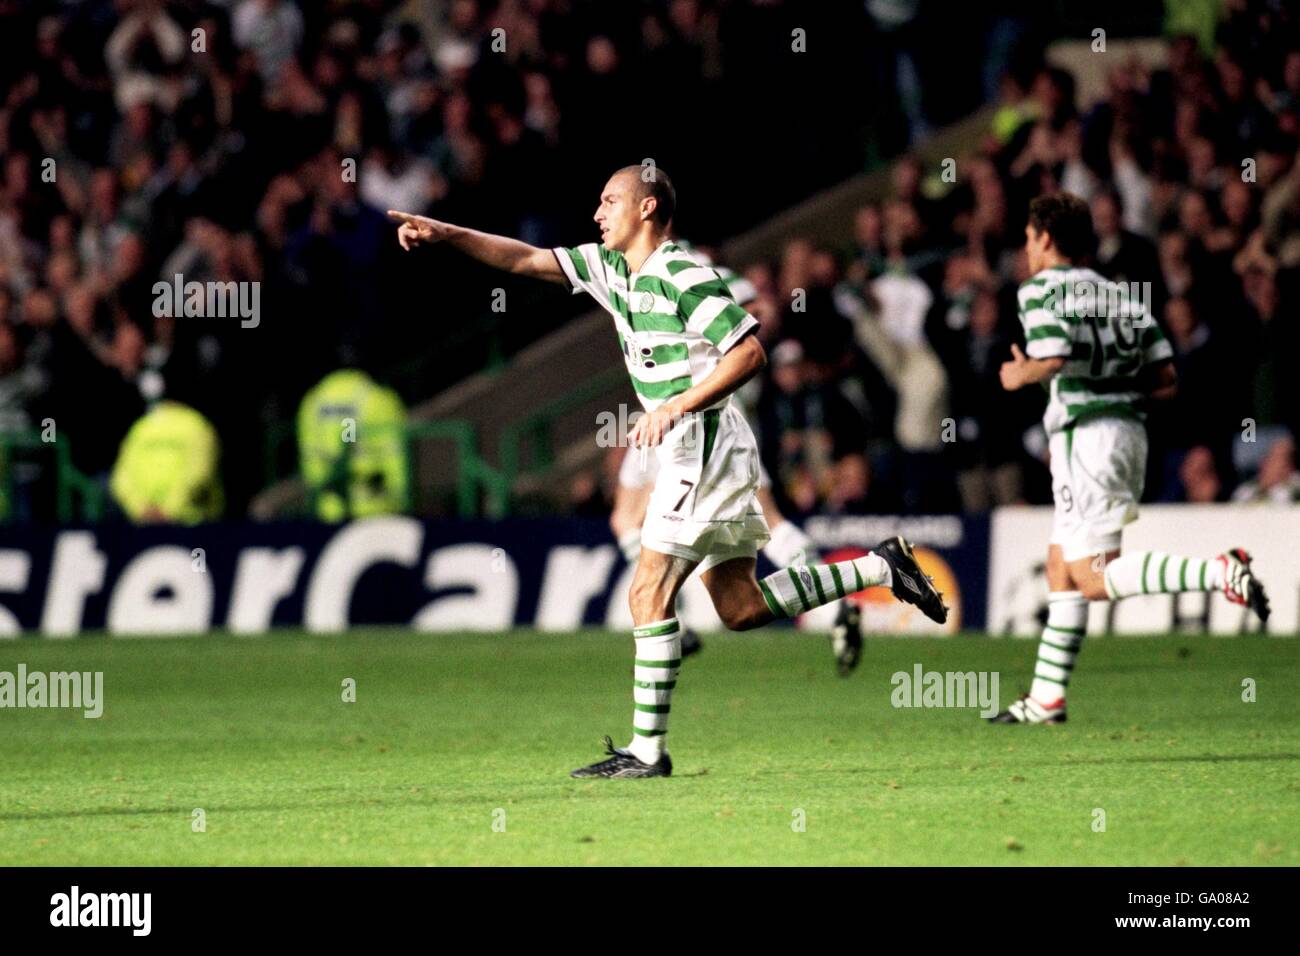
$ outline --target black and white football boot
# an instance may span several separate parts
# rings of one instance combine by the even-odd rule
[[[896,536],[881,543],[872,551],[881,557],[890,568],[892,575],[891,591],[898,600],[917,606],[930,619],[941,624],[947,620],[948,608],[943,602],[941,593],[934,586],[930,578],[922,572],[913,554],[912,547],[902,536]]]
[[[1049,707],[1039,703],[1027,694],[1022,695],[1004,711],[987,719],[989,723],[1000,724],[1064,724],[1068,718],[1064,699],[1059,700],[1053,705]]]
[[[1235,548],[1220,555],[1215,559],[1223,566],[1224,578],[1223,592],[1231,603],[1249,607],[1263,622],[1267,622],[1270,615],[1270,604],[1262,584],[1254,574],[1251,565],[1252,559],[1249,553],[1241,548]]]
[[[656,764],[647,764],[643,762],[626,749],[614,747],[611,737],[605,736],[604,743],[609,759],[572,771],[570,776],[574,778],[632,778],[665,777],[672,776],[672,762],[668,754],[664,753]]]
[[[702,650],[702,642],[698,634],[692,628],[683,628],[680,639],[681,643],[681,658],[686,658]]]
[[[841,677],[848,676],[858,666],[863,648],[863,640],[861,632],[861,612],[857,604],[850,600],[840,600],[838,611],[831,632],[831,642],[838,673]]]

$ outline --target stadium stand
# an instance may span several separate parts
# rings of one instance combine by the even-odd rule
[[[1228,500],[1267,462],[1270,488],[1293,482],[1297,389],[1278,365],[1295,348],[1300,67],[1293,14],[1284,7],[1233,4],[1218,23],[1170,13],[1168,41],[1115,47],[1100,72],[1078,41],[1050,46],[1033,14],[1015,4],[969,24],[985,42],[912,51],[906,30],[886,29],[864,9],[832,31],[845,56],[812,58],[806,71],[766,77],[746,59],[744,37],[789,36],[790,4],[506,2],[294,4],[281,1],[124,2],[55,7],[10,3],[1,8],[0,399],[11,519],[49,517],[77,495],[38,490],[56,466],[67,489],[101,489],[128,426],[163,397],[197,408],[221,435],[228,514],[305,512],[302,487],[278,481],[295,470],[293,414],[309,387],[337,367],[361,367],[398,391],[426,435],[415,444],[416,511],[598,510],[611,469],[581,441],[597,410],[622,395],[612,346],[563,294],[493,278],[440,250],[404,264],[379,209],[399,205],[548,243],[584,238],[593,182],[628,157],[610,155],[598,132],[637,70],[651,66],[695,90],[678,121],[643,137],[684,189],[711,197],[680,232],[721,246],[723,261],[748,273],[776,318],[763,329],[769,347],[796,340],[803,356],[770,371],[757,407],[803,415],[825,400],[842,407],[828,459],[770,460],[781,501],[795,517],[822,510],[938,512],[1046,499],[1034,402],[996,394],[996,361],[1019,333],[1009,295],[1023,269],[1016,255],[1027,200],[1048,188],[1071,188],[1093,202],[1104,272],[1152,284],[1186,384],[1174,406],[1157,412],[1148,496],[1164,500]],[[201,282],[261,284],[259,337],[238,322],[159,314],[152,284],[177,274]],[[762,162],[730,164],[725,190],[682,131],[720,114],[739,144],[761,140]],[[48,419],[71,439],[70,462],[43,461],[30,436]],[[546,374],[558,342],[581,359],[562,378]],[[525,416],[499,398],[515,388],[536,397]],[[483,304],[499,285],[511,304],[504,314]],[[881,95],[827,98],[825,90],[857,87]],[[804,313],[789,307],[794,289],[808,293]],[[967,72],[978,83],[926,82]],[[428,282],[453,269],[457,283]],[[950,418],[960,441],[942,438]]]

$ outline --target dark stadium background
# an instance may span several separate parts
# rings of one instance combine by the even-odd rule
[[[612,337],[591,330],[592,304],[551,287],[493,274],[443,247],[402,254],[381,209],[389,203],[546,245],[592,241],[594,200],[609,170],[649,158],[674,176],[681,198],[676,230],[758,284],[771,366],[748,396],[779,502],[791,517],[985,513],[997,505],[1049,501],[1038,395],[1000,391],[996,367],[1020,335],[1013,299],[1027,201],[1047,188],[1081,187],[1095,204],[1102,272],[1152,284],[1155,313],[1174,341],[1183,387],[1175,402],[1152,411],[1148,501],[1294,500],[1297,385],[1283,364],[1297,352],[1297,142],[1300,137],[1300,66],[1294,10],[1280,3],[794,3],[777,0],[348,2],[92,0],[51,4],[2,0],[0,17],[0,415],[5,521],[12,526],[124,522],[109,481],[129,427],[161,397],[195,408],[216,431],[221,493],[206,518],[314,518],[316,487],[300,481],[299,403],[327,373],[356,367],[397,392],[409,411],[410,484],[400,510],[426,516],[607,515],[618,455],[593,444],[595,413],[631,402]],[[922,322],[901,335],[904,358],[924,357],[929,377],[891,372],[863,341],[850,300],[874,307],[872,283],[897,276],[931,298]],[[255,329],[228,318],[154,318],[152,284],[183,266],[187,278],[260,282],[261,318]],[[1051,50],[1088,51],[1100,23],[1113,49],[1063,67]],[[448,443],[471,434],[469,458]],[[795,290],[806,292],[806,313],[790,305]],[[338,173],[355,161],[356,184]]]
[[[249,893],[249,866],[554,865],[999,866],[944,893],[946,924],[1070,932],[1153,911],[1130,895],[1250,887],[1233,868],[1299,864],[1300,660],[1300,481],[1295,451],[1300,399],[1300,5],[1276,0],[0,0],[0,868],[28,866],[0,896],[6,928],[48,924],[51,893],[155,886],[159,937],[196,910],[180,869],[67,873],[58,867],[243,867],[219,919],[264,894],[296,936],[311,925],[281,892]],[[567,776],[627,732],[632,573],[608,522],[623,449],[599,442],[603,414],[622,424],[637,406],[607,313],[556,286],[495,274],[445,247],[402,252],[384,209],[397,207],[550,245],[597,241],[592,215],[609,172],[647,159],[672,174],[679,193],[678,235],[752,283],[769,366],[741,391],[782,509],[832,563],[904,535],[952,610],[940,626],[878,587],[853,595],[865,640],[857,668],[840,667],[826,617],[726,634],[697,575],[684,586],[674,615],[703,636],[672,701],[672,779],[594,782]],[[979,678],[1005,706],[1032,685],[1036,639],[1048,624],[1045,554],[1054,518],[1039,390],[1003,391],[998,366],[1024,338],[1017,311],[1028,203],[1061,188],[1089,199],[1097,231],[1096,268],[1117,281],[1147,283],[1182,383],[1176,399],[1150,410],[1146,496],[1123,551],[1208,557],[1245,546],[1273,604],[1267,623],[1220,592],[1154,593],[1092,604],[1065,727],[989,727],[969,705],[896,702],[893,677]],[[258,293],[257,319],[159,309],[154,283],[175,277]],[[1167,868],[1069,886],[1006,871],[1051,865]],[[30,692],[102,677],[99,717]],[[891,874],[890,916],[907,896],[930,929],[936,892],[907,894]],[[425,914],[388,893],[361,909],[350,885],[346,912]],[[1266,921],[1270,897],[1196,912]],[[980,922],[954,920],[950,900],[969,898]],[[1056,906],[1039,906],[1025,886],[1050,886]]]

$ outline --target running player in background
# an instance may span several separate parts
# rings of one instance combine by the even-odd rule
[[[1001,382],[1008,391],[1039,383],[1049,391],[1044,425],[1048,433],[1055,513],[1048,553],[1049,608],[1030,691],[991,720],[997,723],[1063,723],[1066,719],[1066,690],[1085,632],[1089,602],[1115,600],[1144,594],[1221,591],[1230,602],[1247,606],[1266,622],[1270,606],[1246,551],[1238,547],[1206,560],[1150,551],[1120,554],[1122,528],[1137,518],[1146,470],[1147,442],[1141,403],[1171,396],[1176,386],[1171,346],[1149,312],[1149,302],[1079,264],[1093,247],[1093,230],[1087,202],[1066,192],[1037,197],[1030,205],[1025,241],[1032,275],[1018,290],[1019,312],[1027,343],[1024,352],[1012,345],[1012,360],[1001,365]]]

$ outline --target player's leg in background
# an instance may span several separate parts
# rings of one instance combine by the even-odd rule
[[[1049,709],[1064,708],[1069,680],[1086,633],[1089,599],[1081,592],[1072,573],[1073,564],[1066,561],[1061,545],[1050,545],[1047,570],[1049,588],[1048,615],[1040,640],[1030,698]],[[1119,551],[1107,552],[1107,559],[1114,557]],[[1083,561],[1100,563],[1099,557]]]
[[[610,518],[610,528],[616,539],[621,553],[629,564],[634,564],[639,560],[641,547],[641,528],[650,494],[649,487],[635,488],[627,486],[620,482],[616,487],[614,503]]]
[[[1050,544],[1046,570],[1048,581],[1048,613],[1038,646],[1033,681],[1029,692],[990,720],[995,723],[1060,723],[1066,720],[1066,694],[1071,675],[1085,636],[1088,612],[1088,599],[1080,592],[1071,576],[1071,565],[1067,562],[1061,544]]]
[[[1143,489],[1147,455],[1147,437],[1142,424],[1124,420],[1101,420],[1078,426],[1052,439],[1054,491],[1060,477],[1072,495],[1077,519],[1065,553],[1073,585],[1088,600],[1115,600],[1139,595],[1221,590],[1231,602],[1248,606],[1265,621],[1270,611],[1264,589],[1254,575],[1249,554],[1239,547],[1209,559],[1178,556],[1158,551],[1137,551],[1119,556],[1120,530],[1136,517]],[[1059,475],[1055,462],[1058,451],[1066,458]]]
[[[1047,571],[1049,584],[1048,617],[1039,645],[1031,692],[994,720],[1001,722],[1047,723],[1064,721],[1068,684],[1085,634],[1089,602],[1112,600],[1136,595],[1223,589],[1233,602],[1248,605],[1267,621],[1269,606],[1262,587],[1251,573],[1249,556],[1239,549],[1209,560],[1178,557],[1158,552],[1145,551],[1122,556],[1118,547],[1084,557],[1067,556],[1061,545],[1050,546]]]
[[[818,562],[819,555],[812,541],[798,525],[786,519],[781,512],[769,487],[760,484],[756,496],[772,536],[761,550],[777,567]]]
[[[1253,572],[1251,556],[1243,548],[1235,548],[1209,559],[1179,556],[1157,551],[1137,551],[1120,556],[1117,552],[1102,562],[1079,561],[1072,564],[1071,569],[1080,589],[1089,600],[1114,600],[1141,595],[1215,591],[1222,591],[1230,602],[1248,607],[1266,623],[1270,612],[1268,599],[1262,584]]]
[[[821,557],[812,541],[801,528],[781,514],[764,472],[761,476],[757,498],[772,535],[762,551],[778,568],[810,563],[821,563]],[[835,614],[831,628],[831,645],[839,673],[844,676],[852,672],[859,662],[863,645],[860,627],[860,611],[851,600],[835,601]]]
[[[1117,553],[1120,537],[1118,529],[1101,537],[1092,532],[1096,521],[1095,502],[1124,502],[1126,485],[1119,481],[1114,495],[1092,494],[1084,472],[1073,469],[1075,437],[1068,431],[1053,434],[1050,439],[1050,462],[1054,508],[1046,571],[1048,580],[1048,615],[1039,639],[1031,690],[991,719],[992,723],[1009,724],[1061,723],[1066,719],[1066,692],[1086,630],[1088,600],[1071,576],[1069,558],[1090,554],[1096,541],[1096,553]],[[1128,493],[1135,503],[1141,489]],[[1122,516],[1114,519],[1115,527],[1122,527]]]

